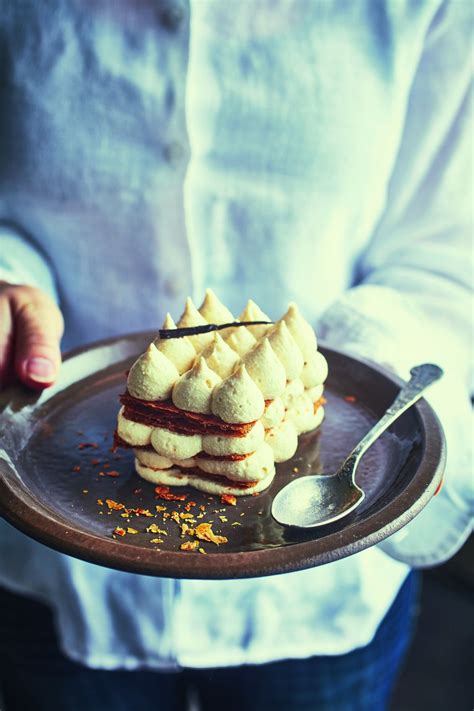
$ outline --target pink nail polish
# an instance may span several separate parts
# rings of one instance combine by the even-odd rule
[[[55,366],[49,359],[42,357],[34,357],[27,360],[26,370],[27,374],[32,380],[39,381],[50,382],[54,376],[55,372]]]

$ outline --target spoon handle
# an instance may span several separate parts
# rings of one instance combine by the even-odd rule
[[[443,374],[443,370],[435,364],[424,364],[413,367],[410,372],[412,377],[401,389],[398,395],[382,417],[364,437],[348,456],[338,472],[342,475],[348,475],[358,461],[367,450],[384,431],[404,412],[421,397],[426,388],[441,377]]]

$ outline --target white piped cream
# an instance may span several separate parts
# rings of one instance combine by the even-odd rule
[[[271,321],[270,317],[266,315],[252,299],[249,299],[245,308],[239,316],[239,321],[245,322],[248,321]],[[272,325],[261,324],[247,327],[252,334],[257,340],[267,334]]]
[[[328,374],[328,365],[326,359],[319,351],[315,351],[312,355],[308,356],[306,360],[300,377],[303,383],[306,388],[312,388],[325,382]]]
[[[151,445],[159,455],[171,459],[185,459],[192,458],[202,450],[202,436],[197,434],[189,435],[180,434],[169,430],[165,428],[157,428],[153,429],[151,437]]]
[[[212,410],[211,405],[212,396],[214,389],[221,381],[220,376],[209,368],[204,358],[200,357],[193,368],[181,376],[174,386],[172,393],[172,398],[174,405],[180,409],[203,414],[210,414]]]
[[[288,381],[298,378],[302,372],[304,361],[301,351],[289,331],[284,321],[280,321],[270,331],[268,337],[270,344],[285,369]]]
[[[227,456],[233,454],[245,454],[253,452],[259,447],[264,440],[265,435],[265,431],[261,421],[257,421],[251,430],[244,437],[236,437],[223,435],[204,435],[202,439],[202,446],[205,453],[215,456]]]
[[[263,395],[264,399],[273,399],[281,395],[285,389],[286,383],[286,372],[281,362],[274,352],[267,338],[265,338],[243,357],[243,362],[250,376],[258,386]]]
[[[286,419],[291,421],[295,425],[298,435],[309,431],[315,427],[313,427],[314,417],[314,404],[306,394],[302,394],[292,398],[291,402],[288,407],[286,413]]]
[[[265,429],[268,429],[276,426],[283,420],[285,413],[285,407],[283,402],[281,398],[276,398],[267,405],[265,411],[260,420]]]
[[[298,434],[295,425],[289,420],[284,420],[275,427],[268,430],[265,435],[265,441],[271,448],[273,452],[275,462],[277,463],[286,461],[292,457],[295,453],[298,445]]]
[[[302,353],[305,360],[309,358],[317,349],[317,341],[315,333],[312,327],[302,316],[296,304],[290,303],[287,311],[280,321],[284,321],[287,327]]]
[[[196,354],[195,348],[188,337],[165,339],[158,337],[154,342],[155,347],[172,362],[178,370],[180,375],[192,367]],[[176,329],[176,325],[173,320],[169,312],[165,318],[162,329],[171,330]]]
[[[223,379],[231,375],[240,359],[238,354],[224,341],[220,334],[215,332],[213,341],[202,351],[201,355],[205,360],[208,366]]]
[[[144,465],[156,469],[170,469],[173,465],[173,460],[159,454],[153,449],[149,448],[140,449],[138,448],[134,450],[135,457]]]
[[[135,362],[132,366],[129,372],[127,384],[129,393],[136,398],[144,400],[160,401],[168,399],[175,383],[179,377],[179,373],[175,365],[151,343],[145,352]]]
[[[289,382],[288,382],[284,392],[281,397],[286,409],[290,406],[293,399],[303,394],[305,391],[303,382],[298,378]]]
[[[319,400],[323,395],[324,390],[324,386],[325,385],[322,384],[315,386],[306,390],[306,393],[313,403]]]
[[[229,323],[234,321],[234,316],[224,304],[220,301],[212,290],[208,288],[205,293],[205,297],[199,309],[199,312],[208,323],[219,324]]]
[[[245,365],[241,364],[232,375],[215,388],[212,398],[212,412],[226,423],[248,423],[259,419],[263,413],[265,408],[264,398],[258,387],[247,373]]]
[[[242,357],[252,349],[256,345],[256,340],[247,327],[243,326],[233,328],[228,337],[225,338],[227,344]]]
[[[264,441],[255,452],[243,460],[214,460],[197,457],[196,460],[199,468],[208,473],[226,476],[237,481],[259,481],[275,471],[274,464],[273,451]]]
[[[123,413],[125,408],[122,406],[119,411],[117,425],[117,433],[126,443],[136,446],[146,446],[150,444],[153,428],[147,425],[135,422],[126,418]]]
[[[178,328],[186,328],[207,325],[208,323],[204,317],[200,313],[195,306],[191,298],[188,297],[185,308],[177,324]],[[188,336],[195,349],[198,353],[210,343],[213,337],[213,333],[211,331],[210,333]]]

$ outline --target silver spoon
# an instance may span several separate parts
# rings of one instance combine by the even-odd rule
[[[278,493],[273,501],[271,512],[273,516],[280,524],[302,528],[311,528],[331,523],[347,515],[360,505],[365,497],[365,493],[355,482],[355,475],[358,464],[362,456],[381,434],[404,412],[421,397],[426,388],[443,375],[443,370],[434,364],[422,364],[411,369],[411,378],[401,389],[397,397],[382,417],[357,445],[334,474],[320,474],[301,477],[289,483]]]

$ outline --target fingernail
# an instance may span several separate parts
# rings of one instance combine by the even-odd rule
[[[53,377],[55,373],[55,366],[49,359],[42,357],[33,357],[28,360],[26,370],[27,374],[32,380],[49,382]]]

